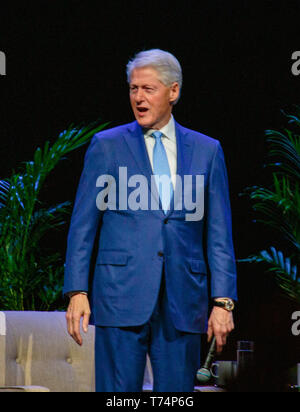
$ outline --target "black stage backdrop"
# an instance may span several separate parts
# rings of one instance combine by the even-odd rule
[[[0,178],[5,178],[23,161],[30,160],[36,148],[53,139],[71,123],[89,122],[100,118],[114,126],[132,121],[133,117],[129,103],[125,69],[128,59],[141,49],[160,48],[172,52],[182,64],[184,81],[181,100],[175,108],[174,115],[179,123],[220,140],[224,149],[229,173],[236,255],[238,260],[269,246],[278,244],[274,234],[253,221],[255,217],[248,199],[239,197],[239,193],[247,186],[267,181],[266,172],[263,168],[266,158],[265,129],[277,129],[286,126],[286,121],[281,114],[281,108],[290,111],[293,104],[300,104],[300,77],[292,74],[292,53],[300,49],[300,1],[232,1],[154,1],[60,1],[28,0],[24,2],[11,1],[1,5],[0,18],[0,50],[5,52],[7,60],[7,76],[0,76],[0,139]],[[274,359],[285,357],[291,363],[299,361],[299,339],[291,334],[291,313],[299,308],[284,299],[260,267],[238,263],[240,301],[236,315],[236,328],[223,355],[229,359],[234,356],[236,339],[252,339],[272,352]],[[74,199],[86,147],[69,156],[49,178],[43,198],[52,204]],[[64,253],[68,228],[48,239]]]

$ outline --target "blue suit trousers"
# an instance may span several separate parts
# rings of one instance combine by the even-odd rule
[[[163,274],[159,296],[150,320],[144,325],[128,327],[106,327],[96,326],[95,351],[96,392],[142,392],[147,352],[149,354],[153,371],[154,383],[153,392],[193,392],[196,372],[200,365],[200,355],[201,333],[188,333],[177,330],[173,325],[169,310],[169,304],[165,286],[165,279]]]

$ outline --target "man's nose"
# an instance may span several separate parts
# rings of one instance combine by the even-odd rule
[[[144,99],[144,93],[142,89],[138,89],[135,95],[135,99],[137,103],[142,102]]]

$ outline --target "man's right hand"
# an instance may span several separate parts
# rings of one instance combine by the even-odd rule
[[[83,317],[82,327],[84,332],[87,333],[88,329],[89,319],[91,314],[89,302],[88,298],[86,295],[78,293],[73,295],[70,300],[66,315],[67,324],[68,332],[72,337],[78,345],[82,346],[83,341],[80,332],[80,326],[81,318]]]

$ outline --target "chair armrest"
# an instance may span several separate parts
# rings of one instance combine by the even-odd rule
[[[48,388],[39,386],[8,386],[6,387],[0,387],[0,392],[50,392],[50,390]]]

